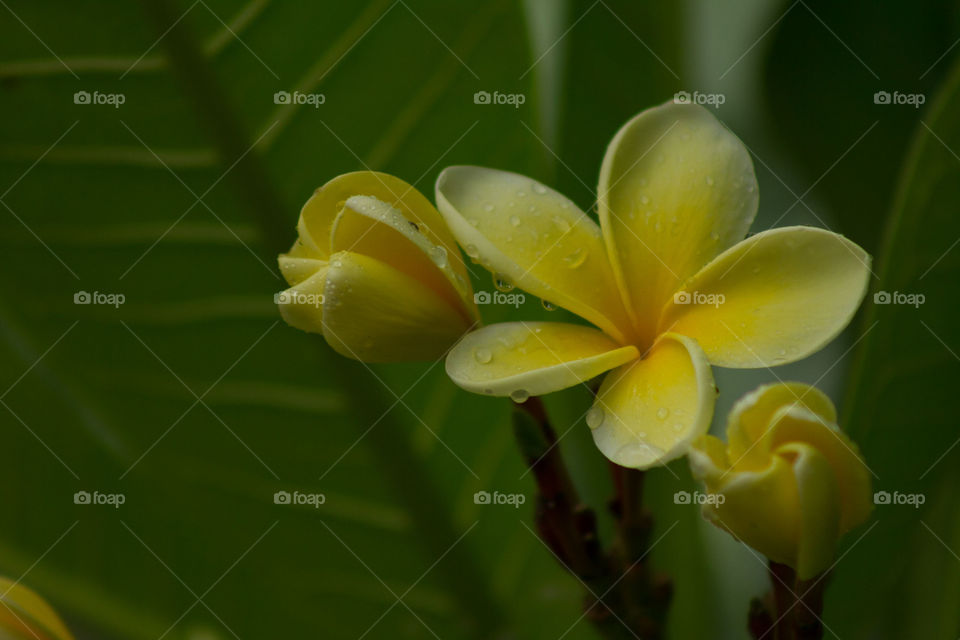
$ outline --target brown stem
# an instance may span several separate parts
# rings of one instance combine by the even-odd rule
[[[618,522],[618,541],[611,553],[604,553],[597,534],[595,513],[581,502],[557,446],[557,440],[541,400],[534,397],[519,405],[514,417],[514,428],[520,448],[537,482],[536,520],[539,535],[568,569],[583,581],[591,592],[585,599],[585,615],[605,638],[640,638],[654,640],[662,637],[667,608],[672,594],[670,580],[652,575],[645,560],[653,521],[642,505],[643,472],[612,465],[617,492],[610,506]]]
[[[823,625],[821,621],[825,580],[824,576],[818,576],[811,580],[799,581],[794,570],[786,565],[770,561],[769,566],[772,588],[765,605],[758,600],[752,602],[749,623],[751,633],[755,639],[761,638],[772,640],[821,640],[823,636]]]

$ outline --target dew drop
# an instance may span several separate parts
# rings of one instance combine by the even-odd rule
[[[463,247],[466,253],[471,259],[477,259],[479,256],[479,250],[475,245],[471,244],[467,244]]]
[[[448,262],[448,257],[446,249],[443,246],[437,245],[430,250],[430,256],[433,261],[438,267],[443,268],[447,266]]]
[[[487,212],[491,212],[494,211],[495,207],[492,203],[487,203],[483,205],[483,210]]]
[[[510,397],[514,402],[519,404],[524,402],[530,398],[530,394],[527,390],[523,389],[518,389],[510,392]]]
[[[555,307],[557,306],[545,299],[541,299],[541,303],[543,308],[548,311],[553,311],[557,308]]]
[[[675,423],[673,426],[673,430],[676,432],[681,432],[683,429],[683,424],[681,423]]]
[[[477,347],[473,353],[475,360],[481,364],[488,364],[492,359],[492,353],[489,349],[482,347]]]
[[[657,414],[657,419],[663,420],[667,418],[670,412],[666,407],[662,407],[658,409]]]
[[[493,273],[493,283],[496,289],[505,293],[512,291],[514,289],[514,285],[504,274],[498,273]]]
[[[475,218],[472,218],[468,220],[468,221],[471,226],[476,227],[479,225],[479,220]]]
[[[563,258],[564,263],[571,269],[576,269],[583,265],[588,256],[588,251],[582,247],[578,247],[575,251]]]
[[[586,413],[586,420],[587,424],[590,429],[596,429],[602,425],[605,419],[605,414],[603,408],[598,406],[594,406]]]
[[[547,193],[547,190],[545,186],[537,182],[533,182],[531,187],[533,192],[539,195],[543,195]]]
[[[570,223],[564,218],[560,216],[554,216],[553,221],[556,226],[561,232],[565,233],[569,231],[571,227]]]
[[[519,227],[521,224],[521,219],[519,216],[515,215],[511,215],[509,221],[510,219],[510,224],[514,227]]]
[[[522,198],[527,196],[527,194],[526,192],[522,190],[518,190],[516,193],[516,196]]]
[[[646,195],[642,195],[640,198],[640,202],[645,205],[648,205],[650,202],[650,198]]]
[[[714,186],[715,182],[713,177],[708,175],[705,179],[707,185],[710,186]]]

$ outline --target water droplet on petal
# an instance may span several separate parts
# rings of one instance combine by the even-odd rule
[[[516,403],[523,403],[530,398],[530,393],[524,389],[518,389],[510,392],[510,398]]]
[[[492,352],[488,349],[483,347],[479,347],[475,349],[473,354],[476,361],[482,364],[488,364],[492,359]]]
[[[553,311],[557,308],[555,307],[557,306],[545,299],[541,299],[541,303],[543,308],[548,311]]]
[[[533,192],[539,195],[547,194],[547,190],[545,186],[537,182],[533,182],[531,187]]]
[[[715,182],[713,177],[711,176],[706,176],[705,180],[707,185],[710,186],[714,186]]]
[[[479,225],[479,220],[475,218],[472,218],[468,220],[468,221],[471,226],[476,227]]]
[[[518,227],[520,226],[522,221],[520,217],[516,215],[511,215],[509,221],[510,219],[510,224],[514,227]]]
[[[563,258],[564,263],[571,269],[576,269],[583,265],[588,256],[588,251],[582,247],[578,247],[575,251]]]
[[[487,203],[483,205],[483,210],[487,212],[491,212],[494,211],[495,207],[492,203]]]
[[[516,193],[517,197],[526,197],[527,195],[527,193],[526,192],[522,190],[518,190]]]
[[[648,205],[650,202],[650,198],[646,195],[642,195],[640,198],[640,202],[645,205]]]
[[[586,420],[587,424],[590,429],[596,429],[602,425],[605,419],[605,413],[603,408],[598,406],[594,406],[586,413]]]
[[[681,432],[684,428],[682,423],[675,423],[673,426],[673,430],[676,432]]]
[[[448,257],[446,249],[443,246],[437,245],[430,250],[430,256],[433,261],[438,267],[443,268],[447,266],[448,262]]]
[[[561,232],[565,233],[569,231],[571,227],[570,223],[566,218],[559,216],[553,216],[553,222]]]
[[[515,285],[504,274],[498,273],[493,273],[493,283],[495,287],[498,290],[505,293],[513,290]]]
[[[666,407],[662,407],[658,409],[657,414],[657,419],[663,420],[667,418],[670,412]]]
[[[471,259],[475,259],[479,257],[479,250],[475,245],[471,244],[464,245],[464,249],[466,253]]]

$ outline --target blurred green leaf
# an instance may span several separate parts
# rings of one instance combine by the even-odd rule
[[[875,263],[879,278],[863,324],[864,334],[852,371],[843,423],[859,446],[874,474],[875,490],[889,493],[893,504],[877,504],[872,522],[848,539],[848,553],[837,564],[835,580],[828,591],[827,623],[842,638],[911,637],[955,639],[960,631],[960,614],[956,606],[960,592],[960,522],[957,518],[956,488],[960,455],[958,420],[949,400],[960,384],[960,308],[956,303],[957,280],[960,275],[960,217],[960,65],[955,63],[946,81],[920,120],[903,167],[882,248]],[[897,503],[897,495],[921,494],[926,502],[918,506]]]
[[[918,109],[908,104],[876,104],[875,93],[922,94],[928,103],[950,64],[950,55],[946,55],[960,33],[960,13],[955,2],[947,0],[924,0],[918,3],[808,0],[781,3],[782,7],[773,13],[775,31],[755,43],[768,48],[762,80],[771,127],[805,172],[812,187],[809,197],[804,199],[820,219],[830,219],[818,206],[818,201],[829,206],[838,223],[837,230],[855,239],[871,253],[876,249],[880,234],[879,216],[888,211],[901,158],[917,123]]]

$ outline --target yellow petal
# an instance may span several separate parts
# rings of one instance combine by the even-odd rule
[[[872,509],[870,472],[863,460],[855,443],[833,423],[811,413],[804,408],[796,405],[789,405],[778,413],[766,437],[768,441],[764,446],[780,453],[784,447],[801,444],[815,448],[830,465],[832,489],[840,504],[839,533],[843,534],[866,520]]]
[[[731,462],[736,470],[755,470],[766,466],[771,449],[769,443],[759,446],[776,423],[775,419],[781,410],[795,406],[806,409],[827,423],[835,423],[837,418],[834,406],[828,397],[815,387],[801,383],[790,382],[765,385],[745,395],[733,406],[728,417],[726,434],[729,447]]]
[[[422,232],[417,224],[404,217],[400,211],[384,202],[370,196],[351,196],[344,204],[334,223],[331,233],[331,250],[335,252],[344,251],[366,255],[393,267],[432,290],[471,322],[479,320],[470,283],[454,268],[460,253],[451,255],[443,245],[436,244]]]
[[[703,452],[703,444],[711,440],[705,438],[696,440],[691,448],[689,456],[694,477],[706,484],[707,493],[716,497],[703,505],[702,512],[705,518],[774,561],[795,566],[799,526],[801,521],[797,485],[793,467],[789,460],[779,456],[771,457],[768,466],[761,471],[732,473],[725,476],[713,468]],[[710,481],[722,477],[721,485]]]
[[[470,391],[499,396],[511,396],[520,401],[531,395],[541,395],[569,387],[588,380],[638,357],[639,353],[634,346],[621,346],[599,330],[577,325],[542,322],[512,322],[487,326],[468,334],[451,350],[446,362],[447,373],[457,385]]]
[[[0,630],[0,638],[15,640],[73,640],[72,636],[58,615],[43,598],[27,587],[0,576]]]
[[[696,338],[713,365],[736,368],[754,368],[788,363],[804,358],[830,342],[850,321],[866,292],[870,271],[870,257],[856,244],[835,233],[811,227],[785,227],[762,232],[747,239],[720,255],[686,283],[664,308],[660,328]]]
[[[349,252],[339,252],[331,256],[324,289],[323,332],[328,343],[341,355],[367,362],[383,362],[436,359],[443,356],[446,352],[470,326],[467,320],[434,291],[417,280],[374,258]]]
[[[286,323],[295,328],[312,333],[322,333],[323,306],[327,271],[327,263],[322,261],[320,266],[313,275],[299,282],[294,286],[276,295],[275,299],[281,315]]]
[[[708,431],[712,416],[715,398],[715,389],[710,366],[694,340],[678,335],[664,333],[644,358],[625,365],[610,374],[603,382],[594,405],[586,417],[595,442],[603,454],[612,461],[624,467],[645,468],[661,465],[685,454],[690,441]]]
[[[628,341],[631,330],[611,269],[599,227],[567,198],[529,178],[509,172],[470,166],[457,166],[445,169],[438,178],[436,188],[437,204],[453,233],[468,254],[492,272],[500,274],[520,288],[579,315],[622,342]]]
[[[751,157],[742,142],[701,106],[669,103],[644,111],[623,126],[610,143],[603,161],[598,188],[598,206],[603,234],[621,287],[644,340],[653,340],[660,309],[681,283],[706,263],[745,236],[757,209],[758,193]]]

